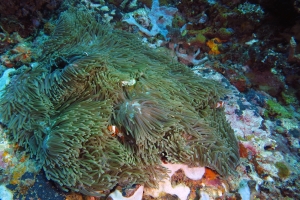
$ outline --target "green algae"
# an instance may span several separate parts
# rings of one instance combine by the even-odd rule
[[[292,112],[288,111],[285,107],[281,105],[277,102],[273,100],[269,99],[266,102],[266,109],[264,113],[264,116],[268,117],[283,118],[292,118],[293,116]]]
[[[290,175],[290,171],[286,164],[283,162],[277,162],[276,161],[275,166],[278,170],[278,174],[277,172],[278,176],[282,179],[285,179],[289,177]]]

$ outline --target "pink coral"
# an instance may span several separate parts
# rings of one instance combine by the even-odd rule
[[[8,165],[5,161],[4,163],[4,154],[5,152],[4,151],[0,151],[0,168],[2,169],[6,169]]]
[[[209,59],[206,57],[205,57],[201,59],[196,59],[196,58],[200,53],[200,49],[197,50],[194,54],[190,55],[191,54],[186,54],[179,52],[178,48],[176,48],[176,54],[179,59],[183,59],[182,63],[183,62],[185,64],[189,64],[191,63],[195,65],[198,65],[204,62]]]

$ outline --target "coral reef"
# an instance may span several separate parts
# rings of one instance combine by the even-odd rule
[[[36,1],[26,0],[21,12],[14,12],[20,9],[19,1],[1,2],[0,6],[9,5],[1,14],[0,44],[1,62],[0,97],[4,95],[2,110],[10,109],[10,116],[0,126],[0,181],[3,185],[2,191],[10,190],[14,199],[50,199],[54,196],[58,199],[103,199],[99,197],[89,197],[75,192],[69,193],[59,191],[45,175],[64,189],[69,189],[92,195],[104,195],[109,199],[204,199],[300,199],[299,165],[300,111],[300,69],[299,65],[300,41],[300,0],[200,0],[194,1],[154,0],[67,0],[57,9],[48,8],[44,2],[57,3],[62,1]],[[221,118],[223,108],[232,129],[239,140],[238,144],[240,163],[235,170],[237,176],[227,176],[220,169],[207,159],[204,163],[215,171],[206,167],[199,171],[203,157],[219,151],[214,145],[221,146],[215,135],[221,135],[216,120],[210,117],[212,112]],[[75,17],[57,19],[57,14],[67,7],[74,7],[86,12],[88,20],[80,13]],[[190,67],[200,77],[194,78],[187,69],[171,59],[167,54]],[[118,30],[125,30],[142,37],[142,44],[132,36]],[[219,85],[205,78],[220,82],[230,93],[218,100],[226,92]],[[40,173],[28,166],[33,161],[36,167],[45,166]],[[207,137],[216,143],[206,143],[200,140]],[[206,149],[197,149],[196,142],[204,145]],[[126,23],[126,19],[135,20],[133,25]],[[31,158],[23,152],[24,148],[31,154]],[[107,185],[99,184],[100,180],[107,181]],[[113,31],[102,25],[113,26]],[[194,174],[203,176],[196,180]],[[12,143],[8,143],[8,135]],[[154,49],[149,51],[146,46]]]
[[[105,195],[118,184],[122,186],[136,183],[151,187],[157,186],[158,182],[167,176],[166,169],[161,164],[161,160],[171,163],[182,163],[192,166],[206,166],[225,176],[234,173],[239,160],[238,144],[232,129],[227,122],[222,107],[216,108],[220,97],[224,96],[228,91],[218,83],[197,76],[185,66],[176,62],[162,52],[144,47],[133,35],[120,31],[109,29],[100,24],[86,11],[71,9],[61,14],[52,36],[43,44],[44,50],[38,61],[40,65],[29,68],[20,68],[13,73],[10,84],[5,88],[1,101],[2,122],[7,128],[9,138],[23,148],[42,165],[48,179],[52,180],[63,189],[77,191],[85,194],[99,196]]]
[[[299,196],[299,180],[299,154],[298,156],[299,148],[299,120],[295,119],[288,119],[282,118],[275,121],[271,121],[267,119],[262,115],[264,107],[270,96],[263,92],[251,90],[244,95],[240,93],[232,86],[228,85],[228,81],[223,79],[219,74],[205,68],[203,69],[199,66],[194,68],[197,73],[202,74],[202,76],[216,80],[220,80],[232,90],[232,94],[227,95],[227,97],[224,101],[224,105],[227,119],[231,124],[239,140],[239,149],[241,162],[237,169],[239,175],[231,179],[226,179],[226,184],[230,189],[222,195],[218,195],[219,198],[230,199],[239,198],[243,195],[249,199],[262,199],[275,198],[275,199],[287,197],[298,200]],[[279,127],[284,130],[278,135],[275,130]],[[209,192],[209,197],[215,197],[213,192]],[[205,191],[205,188],[201,188],[201,191]],[[199,69],[203,73],[198,73]]]
[[[6,31],[9,33],[18,32],[22,37],[26,37],[33,33],[41,23],[53,13],[60,5],[62,1],[60,0],[43,0],[39,1],[25,0],[26,1],[20,0],[14,1],[0,1],[0,9],[1,17],[0,21],[1,29]]]

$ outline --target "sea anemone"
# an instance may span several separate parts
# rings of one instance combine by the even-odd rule
[[[150,187],[156,187],[159,181],[167,176],[166,170],[161,164],[161,158],[170,163],[179,162],[193,166],[207,166],[226,176],[233,173],[239,161],[238,146],[234,133],[227,121],[222,108],[216,108],[216,104],[227,91],[219,83],[196,76],[188,67],[176,62],[165,54],[142,45],[134,35],[116,30],[111,30],[97,22],[89,12],[71,9],[61,14],[52,36],[45,42],[42,55],[37,60],[41,65],[26,70],[18,69],[13,76],[10,83],[5,89],[0,102],[0,113],[2,113],[2,121],[6,126],[11,141],[17,143],[42,165],[47,177],[63,189],[75,191],[95,196],[102,196],[117,185],[140,184]],[[113,136],[108,127],[115,126],[122,134],[122,138]]]

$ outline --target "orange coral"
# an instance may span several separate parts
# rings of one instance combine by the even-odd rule
[[[12,157],[9,152],[5,150],[2,155],[2,158],[3,162],[7,163],[11,163],[11,159]]]
[[[26,171],[26,165],[25,167],[24,163],[23,163],[19,165],[14,168],[12,175],[12,179],[10,180],[10,184],[18,184],[20,183],[20,179]]]
[[[265,171],[264,169],[258,161],[257,162],[256,155],[252,160],[252,162],[255,168],[255,171],[258,173],[256,174],[263,175]]]
[[[16,67],[17,64],[18,66],[18,63],[30,63],[32,58],[32,53],[30,48],[24,43],[21,43],[17,45],[11,50],[6,54],[1,56],[0,59],[3,64],[7,67],[9,68]]]
[[[14,60],[18,62],[19,61],[23,63],[26,63],[31,62],[31,56],[32,54],[30,48],[28,47],[24,44],[20,44],[18,45],[14,48],[11,50],[14,55],[15,55]]]
[[[0,58],[0,59],[4,66],[9,67],[7,68],[11,68],[15,66],[15,64],[10,61],[12,60],[10,60],[8,55],[2,55]]]
[[[218,48],[218,45],[223,41],[218,38],[214,38],[206,42],[206,44],[210,49],[209,54],[216,55],[220,54],[220,52]]]
[[[248,153],[249,153],[247,148],[241,143],[239,143],[239,151],[240,157],[244,158],[248,158]]]
[[[214,180],[218,178],[219,176],[219,174],[218,173],[214,171],[209,168],[205,168],[205,172],[204,176],[206,180]]]
[[[27,157],[24,153],[24,155],[22,155],[21,159],[20,157],[20,162],[25,162],[27,158]]]

